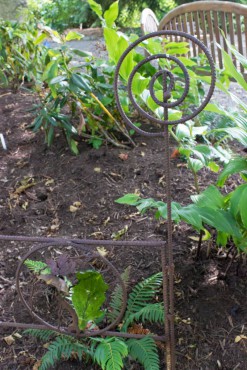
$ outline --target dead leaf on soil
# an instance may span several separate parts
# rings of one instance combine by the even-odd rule
[[[7,336],[3,338],[4,340],[9,346],[13,344],[15,341],[14,337],[12,335],[8,335],[10,336]]]
[[[77,201],[73,203],[69,208],[70,212],[74,213],[75,212],[79,210],[82,206],[81,202]]]
[[[45,281],[47,285],[51,285],[55,287],[58,291],[65,292],[63,293],[68,294],[69,292],[68,285],[67,287],[66,281],[56,276],[50,275],[52,274],[46,275],[42,275],[42,274],[36,277],[40,280],[41,280]]]
[[[112,239],[117,240],[121,237],[127,232],[129,227],[127,226],[129,225],[125,225],[124,228],[116,232],[112,233],[111,238],[114,238]]]
[[[96,173],[100,173],[101,172],[101,168],[99,167],[95,167],[94,170]]]
[[[247,339],[247,336],[243,335],[239,335],[235,337],[235,343],[239,343],[240,341],[245,340]]]
[[[42,362],[43,361],[39,360],[34,364],[33,369],[34,370],[39,370],[40,366],[41,366]]]
[[[107,256],[108,252],[104,247],[97,247],[97,250],[100,255],[104,257]]]
[[[32,187],[37,184],[34,179],[33,177],[24,177],[24,179],[20,181],[21,185],[20,186],[16,188],[13,194],[18,195],[24,192],[25,192],[25,190],[31,187]]]
[[[121,160],[126,161],[128,158],[128,154],[126,153],[120,153],[118,156]]]

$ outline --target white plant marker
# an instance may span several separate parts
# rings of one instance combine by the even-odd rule
[[[2,133],[0,133],[0,138],[2,146],[4,150],[7,150],[7,147],[6,142]]]

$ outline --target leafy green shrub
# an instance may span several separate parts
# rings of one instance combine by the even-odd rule
[[[41,43],[46,37],[43,33],[39,31],[36,24],[32,22],[20,22],[22,23],[0,20],[0,61],[1,65],[0,74],[0,86],[10,86],[16,91],[24,81],[34,83],[40,80],[43,70],[43,66],[45,61],[46,49]]]

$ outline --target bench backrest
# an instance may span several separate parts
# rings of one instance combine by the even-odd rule
[[[236,60],[235,56],[231,54],[224,39],[220,30],[222,30],[231,44],[242,54],[247,58],[247,6],[230,2],[220,1],[196,1],[196,2],[185,4],[178,7],[166,14],[160,22],[158,29],[161,30],[170,30],[170,29],[183,31],[192,34],[204,43],[210,50],[214,60],[219,66],[221,68],[223,67],[221,50],[217,46],[218,43],[227,53],[231,55],[235,66],[244,75],[244,68]],[[197,56],[198,49],[194,46],[191,51],[191,56]]]

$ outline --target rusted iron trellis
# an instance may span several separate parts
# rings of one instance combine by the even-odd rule
[[[116,69],[114,85],[115,97],[119,111],[127,125],[142,135],[149,136],[164,136],[164,146],[165,150],[164,165],[166,180],[167,220],[167,241],[128,241],[94,240],[67,238],[51,238],[27,236],[0,235],[0,240],[30,243],[36,243],[22,258],[18,266],[16,274],[16,286],[19,298],[30,314],[39,324],[29,323],[8,322],[0,321],[0,326],[4,327],[52,329],[58,332],[78,337],[107,336],[114,336],[130,338],[141,338],[145,335],[118,332],[114,329],[120,322],[125,312],[127,301],[127,292],[126,287],[119,273],[112,263],[94,249],[99,246],[146,248],[161,248],[161,261],[163,276],[163,295],[165,316],[164,335],[153,335],[153,339],[166,342],[166,365],[168,370],[175,370],[174,306],[173,290],[174,286],[174,271],[172,237],[171,198],[171,188],[169,146],[169,125],[174,125],[185,122],[193,118],[203,110],[209,101],[213,93],[215,85],[215,67],[210,53],[204,44],[191,35],[178,31],[168,31],[155,32],[141,37],[129,46],[120,58]],[[78,266],[91,266],[98,258],[101,271],[109,271],[112,280],[116,280],[121,288],[123,304],[119,315],[111,322],[104,327],[97,330],[91,330],[79,331],[76,314],[72,307],[58,296],[58,302],[68,315],[70,320],[65,319],[65,326],[61,321],[61,316],[57,317],[58,323],[52,323],[37,311],[37,304],[35,300],[35,292],[38,288],[37,283],[27,278],[25,274],[24,264],[27,259],[40,253],[60,254],[59,248],[71,254],[70,258],[76,260]],[[177,56],[161,53],[144,57],[131,71],[127,80],[127,90],[129,98],[135,110],[153,126],[158,127],[158,132],[152,132],[136,127],[128,117],[121,105],[119,94],[119,87],[122,88],[121,69],[132,51],[137,47],[143,46],[149,39],[161,40],[162,44],[166,40],[172,40],[172,38],[183,40],[194,44],[200,51],[204,53],[209,63],[211,80],[207,93],[201,105],[188,114],[184,114],[181,118],[174,120],[169,120],[169,109],[178,106],[184,102],[190,90],[190,83],[189,72],[186,67]],[[158,118],[149,111],[145,111],[136,100],[132,88],[134,78],[140,69],[147,63],[157,63],[160,59],[174,63],[182,70],[184,81],[183,94],[176,100],[171,99],[172,90],[176,88],[176,76],[166,67],[161,68],[159,63],[150,81],[149,88],[150,94],[154,102],[163,109],[163,118]],[[154,87],[157,79],[162,79],[163,93],[162,101],[157,98]],[[73,327],[68,323],[72,320]]]

